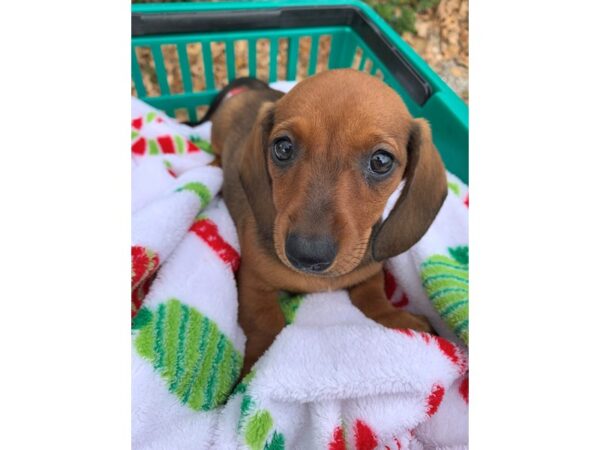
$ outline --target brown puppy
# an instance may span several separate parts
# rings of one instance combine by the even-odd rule
[[[425,121],[412,118],[400,97],[382,81],[358,71],[345,69],[325,72],[301,82],[286,95],[266,87],[249,89],[226,100],[217,107],[213,117],[212,146],[221,157],[224,171],[223,195],[239,234],[242,257],[238,275],[240,323],[248,338],[243,373],[247,372],[285,325],[277,299],[279,290],[305,293],[348,288],[352,302],[366,315],[385,326],[430,331],[429,323],[422,318],[392,307],[385,297],[382,261],[405,251],[418,241],[431,224],[448,193],[443,163],[433,144],[429,127]],[[388,218],[382,222],[381,218],[387,201],[402,180],[404,187]]]

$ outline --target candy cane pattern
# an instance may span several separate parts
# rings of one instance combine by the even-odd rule
[[[177,133],[173,133],[163,134],[153,138],[144,137],[142,131],[145,125],[155,123],[163,123],[163,120],[156,112],[152,111],[144,115],[134,118],[131,123],[132,127],[131,135],[132,141],[132,153],[138,156],[149,155],[172,154],[187,154],[196,153],[202,151],[212,153],[212,149],[209,142],[194,136],[194,142]]]
[[[240,261],[240,257],[238,253],[229,243],[225,241],[219,233],[217,225],[208,218],[204,217],[199,219],[192,225],[191,230],[193,232],[211,247],[223,262],[225,262],[235,273],[239,267]]]

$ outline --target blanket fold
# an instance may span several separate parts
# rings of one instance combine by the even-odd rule
[[[381,448],[403,442],[406,448],[417,435],[416,427],[426,422],[437,412],[445,394],[459,378],[465,374],[467,362],[464,354],[456,345],[442,338],[412,331],[387,329],[367,318],[352,306],[346,292],[307,295],[296,313],[294,322],[283,330],[271,347],[256,365],[246,383],[226,406],[217,440],[228,448],[329,448],[335,444],[337,429],[350,438],[354,432],[354,448]],[[371,444],[361,443],[360,432],[369,433]],[[257,422],[261,424],[262,436],[256,434]],[[238,422],[238,430],[230,428],[232,422]],[[335,317],[328,313],[334,309]]]

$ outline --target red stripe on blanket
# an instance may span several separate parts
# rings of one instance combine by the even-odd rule
[[[459,387],[459,392],[464,401],[468,404],[468,400],[469,390],[468,385],[469,383],[468,376],[466,376],[461,383]]]
[[[239,267],[240,257],[237,251],[229,243],[225,241],[219,233],[217,225],[206,217],[197,221],[192,225],[191,230],[193,232],[210,246],[225,263],[229,265],[235,273]]]
[[[153,282],[156,277],[156,271],[152,275],[142,281],[140,285],[136,288],[132,289],[131,310],[131,315],[132,319],[136,316],[143,303],[143,301],[147,295]]]
[[[456,345],[445,339],[441,338],[437,336],[431,336],[436,342],[441,351],[456,365],[460,367],[462,372],[465,368],[465,362],[460,353]]]
[[[402,308],[408,305],[409,301],[408,297],[406,293],[403,293],[399,302],[395,303],[392,305],[398,308]]]
[[[143,121],[142,122],[142,117],[137,117],[139,118],[132,119],[131,123],[132,127],[138,130],[141,129]]]
[[[384,269],[384,288],[387,299],[391,301],[393,297],[396,292],[398,287],[397,282],[395,278],[390,271]],[[408,297],[406,293],[402,293],[400,300],[397,302],[391,304],[396,307],[401,308],[407,306],[409,301]]]
[[[414,337],[415,335],[412,330],[408,329],[404,329],[396,328],[392,330],[402,333],[410,337]]]
[[[458,347],[450,341],[428,333],[418,332],[408,329],[403,329],[397,328],[393,331],[399,332],[409,337],[413,338],[417,336],[420,336],[425,344],[430,344],[432,341],[436,343],[441,352],[454,364],[459,368],[459,373],[464,374],[467,368],[466,360]]]
[[[465,200],[464,199],[464,203],[468,208],[469,206],[469,196],[467,193]]]
[[[376,448],[378,443],[377,438],[375,434],[369,426],[360,420],[356,420],[354,427],[355,445],[357,450],[372,450]]]
[[[166,154],[174,154],[175,152],[175,146],[174,146],[172,137],[168,135],[164,135],[162,136],[158,136],[157,139],[163,153]]]
[[[427,399],[427,415],[431,417],[436,413],[443,398],[445,391],[444,387],[438,384],[433,386],[432,390]]]
[[[139,138],[139,139],[135,141],[132,145],[132,153],[139,155],[143,155],[145,153],[146,145],[146,140],[142,137]]]
[[[141,246],[131,246],[132,270],[132,293],[132,319],[136,314],[149,290],[159,265],[160,261],[158,255],[154,252]]]
[[[188,139],[187,144],[187,151],[188,153],[192,153],[199,152],[200,150],[200,148],[198,147],[190,141]]]
[[[397,448],[399,450],[401,450],[402,446],[401,442],[396,438],[394,438],[395,444],[396,442]]]
[[[339,426],[334,429],[333,435],[333,439],[329,442],[328,446],[328,450],[346,450],[346,447],[343,434],[343,429]]]
[[[132,289],[137,288],[142,281],[150,276],[157,268],[159,264],[159,256],[154,252],[141,246],[131,246],[132,270]]]
[[[397,285],[396,281],[394,277],[389,271],[384,269],[384,286],[386,297],[390,300],[392,299],[393,295],[396,291]]]

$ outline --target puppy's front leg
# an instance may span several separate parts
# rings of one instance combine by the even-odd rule
[[[364,281],[350,288],[349,293],[352,303],[364,313],[367,317],[389,328],[407,328],[419,331],[428,332],[432,332],[432,328],[425,317],[417,315],[395,308],[386,298],[384,287],[384,277],[383,270],[379,270],[376,274]]]
[[[248,265],[244,266],[243,259],[238,274],[239,300],[239,322],[247,337],[242,373],[242,377],[247,374],[258,359],[268,348],[272,343],[277,335],[285,327],[285,320],[278,302],[278,291],[264,284],[260,280]]]

